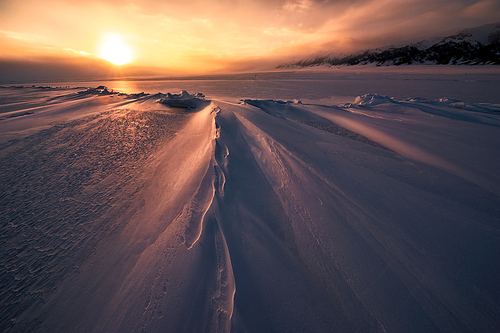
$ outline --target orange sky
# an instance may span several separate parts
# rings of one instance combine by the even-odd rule
[[[375,1],[365,0],[342,1],[328,0],[207,0],[160,1],[146,0],[95,0],[75,1],[49,0],[0,0],[0,60],[27,61],[33,63],[81,63],[98,62],[102,40],[111,33],[119,36],[131,49],[132,62],[122,68],[150,68],[178,73],[203,73],[216,71],[254,69],[267,66],[274,66],[282,62],[317,53],[345,52],[452,33],[460,29],[500,21],[500,0],[379,0]],[[108,66],[101,62],[99,66]]]

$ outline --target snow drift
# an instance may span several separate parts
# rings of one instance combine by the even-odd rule
[[[494,332],[500,324],[500,291],[498,287],[500,244],[499,105],[443,100],[434,101],[418,98],[399,100],[374,94],[359,96],[353,104],[330,105],[251,99],[235,103],[223,100],[211,101],[198,94],[119,94],[103,88],[92,90],[57,88],[1,88],[0,122],[1,194],[0,330],[7,332],[181,332],[350,332],[403,331],[426,332]]]

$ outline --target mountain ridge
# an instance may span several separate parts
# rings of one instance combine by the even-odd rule
[[[462,30],[455,34],[445,37],[436,37],[405,45],[396,46],[392,45],[381,48],[371,49],[345,56],[333,56],[329,54],[282,64],[278,68],[308,67],[326,65],[330,66],[351,65],[364,65],[374,63],[378,66],[421,64],[456,65],[500,65],[500,22]]]

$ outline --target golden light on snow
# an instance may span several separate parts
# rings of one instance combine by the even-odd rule
[[[132,61],[132,53],[131,49],[123,40],[119,35],[115,34],[108,34],[103,40],[101,45],[100,52],[99,56],[104,59],[114,64],[119,66],[128,63]]]

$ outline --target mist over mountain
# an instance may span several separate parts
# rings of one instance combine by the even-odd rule
[[[374,63],[378,66],[421,64],[458,65],[500,65],[500,22],[463,30],[453,35],[446,37],[437,37],[415,43],[399,46],[388,46],[381,48],[366,50],[362,52],[341,56],[331,54],[309,58],[294,62],[284,63],[277,68],[305,67],[325,65],[329,66],[348,65],[364,65]]]

